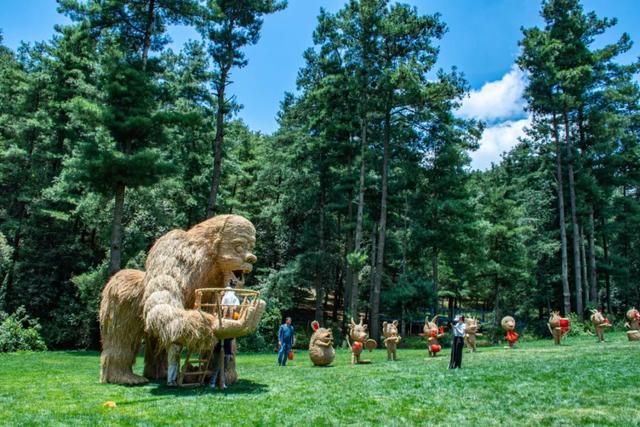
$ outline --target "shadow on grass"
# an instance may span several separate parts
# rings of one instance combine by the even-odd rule
[[[66,350],[59,353],[64,353],[65,355],[79,357],[97,357],[101,356],[99,351],[91,350],[85,351],[87,350]]]
[[[239,379],[236,383],[223,390],[214,389],[206,385],[191,388],[171,387],[166,386],[166,384],[157,382],[151,384],[157,384],[157,387],[151,390],[151,394],[158,396],[173,396],[173,397],[215,394],[231,395],[254,394],[264,393],[268,391],[268,385],[245,379]]]

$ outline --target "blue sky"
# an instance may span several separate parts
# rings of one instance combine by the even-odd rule
[[[473,90],[461,111],[464,116],[482,118],[490,124],[483,137],[480,150],[473,154],[473,167],[483,169],[499,159],[500,153],[512,147],[528,122],[521,97],[524,84],[522,74],[512,66],[518,54],[517,42],[521,36],[520,28],[542,24],[538,14],[540,3],[534,0],[407,0],[403,2],[416,6],[421,13],[440,13],[449,30],[440,44],[441,50],[438,67],[448,69],[454,65],[464,73]],[[253,129],[269,133],[276,129],[275,117],[284,92],[295,90],[295,81],[298,69],[303,65],[302,52],[312,44],[311,36],[320,6],[334,13],[343,6],[345,0],[290,0],[286,10],[265,18],[261,39],[257,45],[245,49],[250,64],[242,70],[233,70],[231,91],[244,107],[238,115]],[[5,45],[15,49],[21,41],[31,42],[50,39],[54,32],[53,25],[68,22],[65,17],[56,13],[56,0],[2,0],[0,4],[0,28],[3,32]],[[629,62],[640,56],[640,0],[584,0],[585,10],[594,10],[599,16],[618,17],[618,25],[595,43],[602,44],[615,40],[624,32],[628,32],[636,45],[620,60]],[[186,39],[199,37],[193,30],[177,27],[171,29],[172,47],[177,50]]]

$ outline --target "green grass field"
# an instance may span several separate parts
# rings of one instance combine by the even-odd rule
[[[449,351],[444,349],[436,359],[426,359],[426,350],[399,350],[399,362],[387,362],[384,349],[366,355],[374,362],[369,365],[350,366],[350,354],[342,350],[338,352],[334,366],[326,368],[312,367],[305,352],[299,352],[287,368],[277,367],[274,354],[240,355],[238,362],[241,381],[224,392],[203,388],[186,390],[168,388],[161,384],[130,387],[98,384],[99,356],[94,352],[0,353],[0,425],[191,425],[460,425],[640,425],[640,342],[627,342],[624,334],[608,334],[608,342],[598,345],[593,337],[569,338],[562,346],[554,347],[551,340],[524,342],[519,349],[509,350],[501,347],[481,348],[474,354],[464,353],[463,370],[447,371]],[[103,402],[116,401],[117,408],[105,408]],[[141,359],[135,370],[142,367]]]

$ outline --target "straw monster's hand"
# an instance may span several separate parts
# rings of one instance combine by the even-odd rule
[[[255,331],[264,311],[266,304],[263,300],[258,300],[256,305],[248,308],[246,314],[238,320],[223,318],[221,327],[217,322],[214,322],[214,334],[219,339],[236,338],[251,334]]]

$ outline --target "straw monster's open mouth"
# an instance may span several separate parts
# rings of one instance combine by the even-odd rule
[[[235,280],[236,285],[238,288],[242,288],[245,284],[246,278],[251,271],[252,270],[250,267],[244,269],[231,271],[231,278],[234,282]]]

